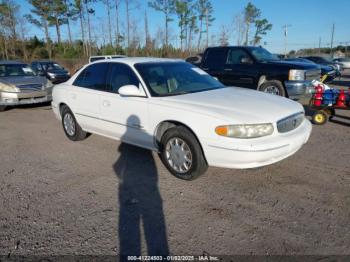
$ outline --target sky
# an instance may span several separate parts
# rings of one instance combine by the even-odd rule
[[[334,0],[330,2],[329,0],[250,0],[254,5],[261,10],[263,18],[266,18],[273,26],[272,30],[263,38],[262,43],[270,51],[276,53],[283,53],[285,48],[285,40],[284,36],[283,25],[289,25],[287,39],[287,51],[304,48],[317,48],[321,38],[321,47],[329,47],[331,42],[332,25],[335,23],[334,46],[346,42],[350,42],[350,0]],[[233,22],[235,16],[242,11],[249,1],[247,0],[212,0],[215,20],[210,30],[210,34],[219,35],[222,26],[226,26],[232,33],[229,41],[232,46],[236,43]],[[131,15],[141,33],[144,33],[144,13],[147,8],[147,10],[150,32],[154,35],[160,26],[164,26],[164,15],[147,7],[147,0],[133,0],[138,1],[139,6],[132,11]],[[101,25],[107,23],[107,15],[106,8],[102,3],[98,2],[92,5],[96,12],[93,18],[95,26],[93,29],[96,35],[103,31],[104,26]],[[26,36],[30,37],[35,35],[42,39],[45,36],[42,30],[28,23],[26,26]],[[174,44],[179,44],[177,22],[176,20],[170,23],[171,32]],[[26,0],[15,0],[20,6],[20,10],[21,14],[29,13],[31,6]],[[72,26],[73,38],[80,38],[79,23],[74,21]],[[62,38],[67,38],[66,26],[62,26]],[[56,36],[54,27],[50,28],[50,35],[54,40]],[[120,12],[122,21],[124,19],[124,7],[122,4]]]

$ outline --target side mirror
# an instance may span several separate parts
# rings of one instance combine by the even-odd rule
[[[119,88],[118,93],[121,95],[119,96],[130,97],[146,97],[146,94],[145,94],[143,89],[138,87],[134,85],[126,85]]]
[[[241,60],[241,64],[251,64],[254,62],[248,57],[242,57]]]

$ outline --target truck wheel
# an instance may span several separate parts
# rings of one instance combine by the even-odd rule
[[[163,163],[170,172],[176,177],[185,180],[193,180],[206,172],[208,166],[205,159],[201,148],[195,136],[186,128],[182,126],[177,126],[166,131],[161,140],[161,159]]]
[[[271,94],[285,97],[286,95],[285,89],[284,88],[281,82],[277,80],[270,80],[272,81],[267,81],[262,84],[259,88],[258,90],[263,92]]]
[[[68,138],[73,141],[79,141],[84,140],[87,136],[88,134],[84,131],[82,129],[76,120],[73,114],[70,109],[66,106],[65,105],[62,109],[62,114],[61,112],[62,118],[62,125],[65,133]]]
[[[7,106],[0,106],[0,112],[1,112],[5,111],[6,107]]]

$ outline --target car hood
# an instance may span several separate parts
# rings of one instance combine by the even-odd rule
[[[291,115],[300,112],[304,112],[303,108],[300,104],[289,99],[253,90],[235,87],[229,87],[208,91],[188,94],[168,97],[161,97],[158,102],[168,107],[172,106],[186,111],[190,111],[211,116],[226,121],[231,124],[250,123],[272,123]]]
[[[293,69],[310,70],[319,69],[319,67],[317,65],[310,63],[294,61],[278,60],[271,60],[273,61],[268,61],[264,63],[275,65],[284,66],[290,68],[288,69]]]
[[[0,77],[0,82],[7,84],[18,86],[18,85],[37,84],[46,85],[47,81],[48,80],[44,77],[38,76],[11,76],[7,77]]]

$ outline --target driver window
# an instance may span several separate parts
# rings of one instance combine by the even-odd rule
[[[241,49],[230,49],[229,52],[226,64],[241,64],[242,57],[243,58],[249,58],[249,57],[245,51]]]
[[[114,93],[118,93],[119,88],[126,85],[134,85],[138,87],[139,87],[140,82],[136,75],[135,74],[131,69],[131,68],[126,65],[117,63],[110,63],[110,67],[108,76],[107,77],[107,91]]]

